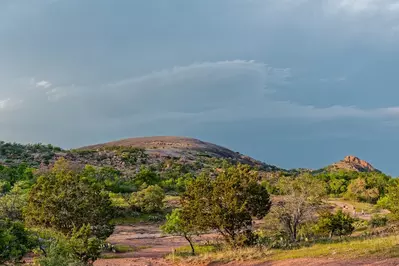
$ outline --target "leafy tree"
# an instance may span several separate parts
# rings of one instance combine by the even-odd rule
[[[7,262],[15,263],[21,260],[24,255],[34,247],[35,243],[34,239],[21,222],[14,222],[7,220],[0,220],[0,264],[2,265]]]
[[[192,254],[195,255],[195,250],[192,237],[198,234],[198,231],[194,225],[188,220],[186,220],[182,219],[181,214],[181,210],[179,209],[174,209],[170,215],[169,213],[166,217],[166,222],[161,228],[164,233],[184,237],[188,242],[191,248]]]
[[[56,163],[51,171],[38,178],[37,182],[33,187],[28,196],[28,204],[25,213],[25,217],[26,221],[29,225],[55,229],[67,235],[70,234],[75,227],[80,228],[87,224],[91,224],[93,232],[96,236],[104,238],[110,235],[113,230],[113,226],[109,223],[113,216],[113,209],[108,194],[99,187],[82,177],[80,172],[70,169],[69,163],[62,159]]]
[[[151,185],[155,185],[159,183],[160,179],[157,173],[153,171],[148,167],[142,166],[140,169],[140,170],[136,175],[134,180],[137,187],[139,187],[143,185],[144,184]]]
[[[302,175],[295,179],[285,183],[284,189],[285,196],[273,206],[272,211],[273,215],[277,217],[281,225],[283,230],[289,237],[291,241],[297,241],[298,231],[299,227],[313,218],[321,207],[322,200],[326,193],[324,182],[310,175]]]
[[[70,236],[66,236],[55,231],[45,230],[40,231],[42,242],[40,246],[41,256],[35,260],[40,266],[81,266],[92,265],[94,261],[98,258],[102,250],[103,241],[93,236],[90,225],[85,225],[79,229],[74,228]]]
[[[97,260],[101,253],[102,249],[103,241],[96,237],[93,237],[90,224],[88,224],[81,227],[80,229],[74,228],[70,240],[69,238],[69,243],[75,255],[79,260],[85,264],[92,264],[96,260]]]
[[[165,194],[162,188],[157,185],[153,185],[146,188],[138,192],[136,192],[132,193],[130,201],[130,204],[136,208],[138,208],[141,212],[150,213],[163,210],[164,206],[163,199],[164,201],[165,195]]]
[[[318,231],[323,232],[327,232],[331,238],[334,236],[338,236],[351,235],[355,228],[354,228],[353,224],[355,220],[348,214],[343,213],[341,209],[337,213],[333,214],[329,212],[325,212],[321,214],[319,220],[317,224]]]
[[[23,219],[23,208],[26,206],[27,202],[27,195],[25,191],[23,190],[21,186],[17,185],[15,185],[11,191],[5,195],[1,197],[0,198],[0,217],[5,218],[12,220],[18,220],[22,221]]]
[[[399,219],[399,185],[395,184],[393,185],[388,187],[386,195],[383,197],[378,201],[378,205],[391,211],[391,216],[396,219]]]
[[[357,178],[357,179],[351,181],[351,182],[348,187],[347,196],[351,198],[353,198],[360,201],[364,201],[372,203],[376,203],[380,195],[378,188],[374,187],[368,188],[367,185],[366,179],[361,178]]]
[[[186,191],[182,196],[181,204],[182,206],[181,217],[184,221],[189,222],[201,230],[216,230],[223,236],[227,243],[233,246],[241,245],[250,243],[253,239],[252,228],[252,215],[262,219],[269,211],[271,203],[267,189],[258,183],[258,176],[257,172],[251,170],[249,166],[239,165],[235,167],[230,167],[221,171],[215,178],[205,174],[200,176],[188,184]]]
[[[329,192],[336,196],[342,195],[341,194],[346,192],[347,188],[347,182],[345,179],[341,179],[334,178],[330,180],[329,185]]]

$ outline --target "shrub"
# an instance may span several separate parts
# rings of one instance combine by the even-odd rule
[[[138,209],[142,212],[147,213],[157,212],[158,211],[162,211],[164,207],[164,205],[163,201],[165,197],[165,194],[161,187],[157,185],[153,185],[146,188],[138,192],[134,192],[131,196],[130,203],[133,207]]]
[[[377,215],[373,215],[373,216],[369,222],[369,225],[374,228],[378,227],[382,227],[388,224],[388,218],[385,216]]]

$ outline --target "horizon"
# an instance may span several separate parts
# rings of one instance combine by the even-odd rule
[[[78,0],[4,0],[0,5],[0,140],[21,143],[48,143],[65,148],[69,148],[139,136],[169,135],[188,136],[219,145],[285,169],[323,167],[352,154],[369,162],[378,169],[393,176],[399,175],[395,144],[399,143],[399,109],[396,70],[399,66],[399,4],[393,0],[322,0],[286,1],[266,0],[232,0],[189,2],[92,0],[83,2]]]

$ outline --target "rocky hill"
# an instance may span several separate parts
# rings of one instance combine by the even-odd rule
[[[348,156],[347,156],[342,160],[331,165],[326,167],[325,170],[332,171],[343,170],[361,172],[375,172],[373,171],[381,172],[375,168],[369,163],[355,156],[350,155]]]
[[[197,171],[207,167],[213,168],[221,166],[224,159],[231,163],[241,163],[250,165],[260,170],[269,172],[282,170],[277,167],[264,163],[221,146],[191,138],[184,137],[164,136],[160,137],[153,137],[133,138],[88,146],[72,150],[66,150],[48,145],[37,144],[31,145],[26,145],[11,143],[0,142],[0,164],[9,165],[17,165],[21,163],[25,163],[33,167],[45,166],[51,164],[56,160],[63,157],[72,162],[79,165],[110,166],[122,171],[138,170],[143,164],[157,168],[165,168],[172,164],[186,165],[188,167]]]
[[[132,138],[100,144],[88,146],[77,149],[77,151],[98,151],[111,150],[116,147],[134,149],[143,149],[150,160],[156,158],[160,160],[173,158],[188,162],[196,161],[200,158],[204,158],[225,159],[232,162],[237,162],[250,165],[266,171],[275,171],[280,170],[278,167],[261,162],[252,158],[218,145],[192,138],[172,136],[157,136],[155,137],[148,137]]]

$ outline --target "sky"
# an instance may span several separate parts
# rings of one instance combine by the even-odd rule
[[[50,143],[66,148],[71,148],[129,137],[161,135],[175,135],[193,137],[221,145],[268,163],[285,168],[320,168],[351,154],[368,161],[381,170],[393,175],[399,175],[398,150],[399,144],[399,0],[204,0],[198,1],[176,0],[85,0],[1,0],[0,5],[0,140],[25,143]]]

